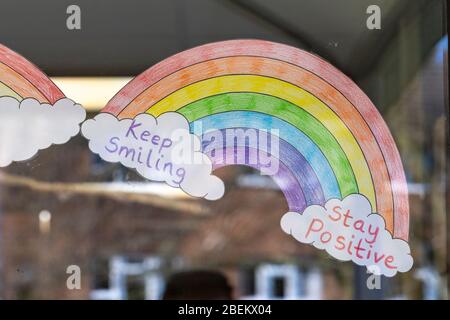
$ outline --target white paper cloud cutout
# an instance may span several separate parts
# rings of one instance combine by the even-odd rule
[[[47,148],[53,144],[61,144],[65,143],[72,137],[78,134],[80,128],[79,124],[85,119],[86,113],[83,107],[67,98],[60,99],[53,105],[45,103],[42,104],[37,100],[33,98],[27,98],[19,102],[16,98],[4,96],[0,98],[0,167],[6,167],[14,161],[21,161],[26,160],[32,157],[40,150]]]
[[[413,260],[408,243],[400,239],[393,239],[391,234],[385,227],[385,222],[381,215],[372,212],[370,202],[361,194],[352,194],[342,200],[334,199],[329,200],[324,207],[316,205],[310,206],[301,214],[296,212],[288,212],[281,218],[281,226],[284,232],[291,235],[300,242],[313,245],[320,250],[326,250],[331,256],[343,261],[351,260],[357,264],[366,267],[372,273],[392,277],[398,272],[407,272],[412,268]]]
[[[82,133],[89,141],[89,148],[104,160],[110,162],[119,162],[126,167],[134,169],[143,177],[154,181],[163,181],[173,187],[179,187],[191,196],[214,200],[221,198],[224,193],[224,184],[222,180],[212,174],[212,164],[210,158],[201,152],[201,144],[199,138],[189,132],[189,123],[181,114],[174,112],[167,112],[156,118],[149,114],[141,114],[132,119],[124,119],[120,120],[108,113],[100,113],[92,119],[85,121],[82,126]]]

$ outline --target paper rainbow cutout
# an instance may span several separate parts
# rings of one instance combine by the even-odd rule
[[[42,103],[47,102],[53,104],[58,100],[65,97],[63,93],[59,89],[51,80],[34,65],[23,57],[15,52],[0,44],[0,96],[10,96],[15,98],[20,101],[26,98],[34,98]]]
[[[301,212],[310,204],[323,204],[330,198],[343,198],[349,194],[360,193],[368,198],[374,211],[385,217],[387,229],[397,238],[408,240],[409,212],[407,185],[399,153],[388,128],[376,108],[365,94],[347,77],[331,65],[316,56],[293,47],[265,41],[253,40],[232,40],[204,45],[177,54],[153,66],[126,85],[108,104],[102,111],[111,113],[120,118],[132,118],[140,113],[147,112],[155,116],[168,111],[175,111],[184,115],[192,125],[201,121],[204,130],[234,128],[279,129],[281,169],[274,178],[286,196],[291,211]],[[225,153],[234,152],[234,146],[226,146]],[[217,161],[215,167],[224,166],[223,161]]]

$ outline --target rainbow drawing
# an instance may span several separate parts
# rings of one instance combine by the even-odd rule
[[[26,98],[33,98],[42,103],[46,102],[52,104],[53,104],[58,100],[65,97],[63,93],[58,88],[49,78],[34,65],[19,54],[0,44],[0,96],[8,96],[13,97],[20,101]]]
[[[376,108],[358,86],[336,68],[314,55],[286,45],[256,40],[233,40],[204,45],[177,54],[153,66],[131,81],[112,99],[102,111],[110,113],[120,118],[132,118],[141,113],[146,112],[156,116],[168,111],[176,111],[185,116],[193,127],[200,122],[205,132],[209,129],[220,130],[231,128],[277,129],[279,133],[280,149],[279,153],[280,167],[274,178],[285,195],[291,211],[301,212],[310,204],[323,204],[330,198],[343,198],[350,194],[359,193],[369,199],[373,210],[384,217],[388,229],[395,238],[408,239],[409,211],[407,186],[400,156],[389,130]],[[236,151],[236,146],[216,145],[228,154]],[[212,164],[217,168],[227,164],[224,158]]]

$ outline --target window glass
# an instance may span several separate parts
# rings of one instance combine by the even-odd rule
[[[194,297],[232,297],[238,299],[445,299],[448,294],[448,273],[446,195],[448,76],[448,47],[445,0],[366,0],[313,1],[293,0],[209,1],[205,0],[135,1],[79,1],[82,14],[81,29],[74,33],[62,22],[68,17],[64,5],[42,0],[26,6],[19,1],[7,1],[0,13],[0,42],[39,66],[69,97],[85,105],[88,118],[93,118],[127,82],[151,66],[178,52],[203,44],[230,39],[261,39],[290,45],[323,58],[352,79],[373,102],[389,128],[399,151],[408,184],[410,213],[409,241],[415,265],[409,272],[373,280],[365,269],[350,262],[340,262],[310,245],[300,243],[280,230],[280,219],[288,209],[287,200],[274,181],[257,170],[239,165],[220,168],[214,172],[225,182],[225,196],[215,201],[193,198],[162,183],[148,181],[134,171],[119,164],[106,162],[91,151],[85,138],[79,134],[68,141],[40,151],[33,158],[0,168],[0,299],[157,299],[187,292]],[[77,266],[81,272],[79,288],[71,289],[69,283],[76,284],[70,266]],[[49,17],[44,21],[28,18],[24,27],[22,17],[36,16]],[[379,26],[374,17],[377,7],[380,14]]]

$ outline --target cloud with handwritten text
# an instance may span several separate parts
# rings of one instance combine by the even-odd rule
[[[370,202],[361,194],[352,194],[342,200],[332,199],[327,202],[324,207],[317,205],[307,207],[302,214],[295,212],[288,212],[281,218],[281,226],[284,232],[291,235],[300,242],[310,244],[321,250],[325,250],[332,256],[340,260],[347,261],[351,260],[360,266],[366,266],[370,273],[381,274],[390,277],[394,276],[397,272],[407,272],[412,268],[413,260],[408,243],[401,239],[395,239],[386,228],[384,218],[380,215],[372,212]]]
[[[100,113],[92,119],[85,121],[82,126],[82,133],[89,141],[89,148],[104,160],[110,162],[119,162],[126,167],[134,169],[143,177],[154,181],[163,181],[173,187],[179,187],[191,196],[214,200],[221,198],[224,193],[224,185],[222,180],[212,174],[212,164],[208,156],[201,152],[201,144],[198,137],[190,133],[188,121],[181,114],[173,112],[167,112],[156,118],[149,114],[141,114],[132,119],[118,119],[109,113]]]

